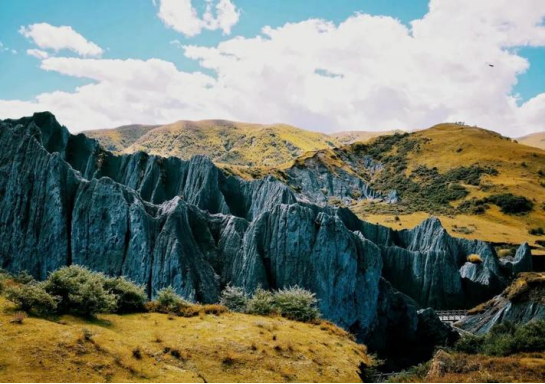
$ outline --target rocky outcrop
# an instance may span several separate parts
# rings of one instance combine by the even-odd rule
[[[468,316],[455,325],[467,331],[477,334],[483,334],[489,331],[494,325],[505,322],[517,324],[525,324],[533,320],[545,320],[545,273],[522,273],[508,288],[499,295],[471,310]]]
[[[297,284],[316,293],[321,311],[325,317],[352,331],[377,350],[388,350],[392,344],[383,342],[393,337],[398,345],[418,344],[428,349],[443,337],[439,331],[430,333],[425,330],[434,315],[418,313],[421,306],[449,307],[468,305],[462,298],[479,290],[488,298],[500,291],[508,277],[503,275],[492,248],[484,243],[450,238],[435,218],[412,230],[399,232],[361,221],[348,210],[298,201],[292,190],[272,177],[250,182],[225,175],[206,158],[199,155],[188,161],[139,154],[114,156],[83,135],[73,136],[47,112],[15,121],[0,122],[0,266],[12,272],[25,270],[42,280],[51,271],[65,265],[80,264],[111,275],[123,275],[145,286],[150,296],[170,284],[187,299],[203,302],[217,302],[222,287],[229,282],[250,291],[259,286],[276,289]],[[477,267],[467,266],[466,258],[471,252],[480,254],[484,262]]]
[[[283,171],[286,184],[293,188],[300,198],[309,200],[315,204],[324,205],[330,203],[340,203],[349,205],[356,201],[365,200],[378,200],[393,203],[398,201],[397,193],[393,191],[384,195],[372,189],[369,185],[369,179],[377,172],[382,169],[382,165],[368,156],[362,156],[356,165],[352,156],[348,156],[340,149],[318,151],[307,157],[302,157],[296,160],[293,165]]]

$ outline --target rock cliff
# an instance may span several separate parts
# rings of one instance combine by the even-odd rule
[[[276,289],[297,284],[316,293],[321,311],[325,317],[348,329],[376,350],[386,350],[398,345],[418,345],[429,349],[449,332],[427,332],[439,328],[429,312],[419,313],[420,307],[452,308],[470,305],[472,294],[488,298],[501,291],[514,270],[527,269],[527,256],[523,248],[509,267],[500,265],[492,248],[484,242],[460,240],[449,236],[436,219],[429,220],[412,230],[399,232],[361,221],[348,210],[299,201],[290,188],[272,177],[255,181],[246,181],[225,175],[205,157],[197,156],[188,161],[150,156],[144,153],[116,156],[104,150],[97,142],[82,135],[73,136],[48,113],[40,113],[28,118],[0,121],[0,266],[12,272],[25,270],[42,280],[51,271],[65,265],[80,264],[111,275],[123,275],[145,286],[152,297],[162,287],[171,285],[186,298],[202,302],[216,302],[223,286],[229,282],[250,291],[259,286]],[[467,256],[477,252],[484,261],[479,265],[468,265]]]
[[[522,273],[512,284],[499,295],[469,311],[469,316],[456,324],[460,328],[476,334],[483,334],[489,331],[494,325],[504,322],[509,322],[517,324],[525,324],[533,320],[545,320],[545,273]]]

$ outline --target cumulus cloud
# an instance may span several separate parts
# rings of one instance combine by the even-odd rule
[[[201,18],[194,7],[191,0],[160,0],[158,15],[165,25],[183,34],[188,37],[192,37],[201,33],[203,29],[212,30],[222,30],[224,34],[230,34],[232,27],[239,22],[240,12],[230,0],[217,0],[214,7],[213,0],[206,0],[206,9]]]
[[[39,23],[26,26],[22,26],[18,32],[31,41],[43,50],[49,49],[58,52],[62,50],[69,50],[74,52],[83,57],[99,57],[103,54],[104,50],[94,43],[89,41],[69,26],[62,26],[58,27],[45,23]]]
[[[544,25],[545,3],[541,0],[520,0],[514,10],[509,0],[431,0],[429,14],[407,26],[393,18],[357,14],[337,24],[324,20],[308,20],[275,28],[265,27],[259,35],[251,38],[236,37],[211,47],[189,45],[183,47],[185,56],[198,61],[208,75],[198,72],[187,72],[164,60],[107,60],[52,57],[43,59],[41,67],[45,70],[88,79],[93,82],[70,92],[43,93],[31,101],[0,101],[0,117],[14,110],[50,110],[57,114],[62,122],[74,130],[107,127],[131,123],[161,123],[184,119],[221,118],[264,123],[285,122],[309,129],[326,131],[407,129],[424,128],[444,121],[463,121],[514,136],[545,129],[545,93],[523,103],[513,91],[518,76],[528,70],[530,63],[518,54],[516,48],[522,46],[545,47]]]

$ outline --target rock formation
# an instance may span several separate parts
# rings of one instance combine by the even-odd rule
[[[379,350],[410,344],[430,347],[445,336],[446,331],[429,333],[434,316],[427,312],[418,312],[421,306],[443,308],[463,307],[471,304],[471,297],[478,293],[488,299],[503,289],[512,271],[527,268],[527,255],[523,249],[509,268],[499,264],[493,249],[487,243],[456,239],[447,234],[436,219],[431,219],[412,230],[399,232],[361,221],[349,211],[300,201],[289,187],[271,177],[255,181],[246,181],[225,175],[205,157],[197,156],[188,161],[147,155],[143,152],[116,157],[83,135],[73,136],[48,113],[40,113],[28,118],[0,121],[0,266],[12,272],[25,270],[42,280],[51,271],[65,265],[78,264],[112,275],[123,275],[145,286],[151,297],[162,287],[171,285],[186,298],[202,302],[216,302],[222,287],[229,282],[250,291],[259,286],[276,289],[297,284],[316,293],[323,316],[354,332],[360,340]],[[466,262],[467,255],[478,253],[484,261],[479,266]]]
[[[467,331],[477,334],[483,334],[487,332],[495,325],[504,322],[509,322],[517,324],[525,324],[533,320],[545,320],[545,273],[522,273],[512,284],[499,295],[469,311],[470,315],[455,325]]]

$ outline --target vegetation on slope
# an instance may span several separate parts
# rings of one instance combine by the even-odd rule
[[[131,145],[141,137],[150,131],[158,127],[157,125],[138,125],[127,125],[112,129],[105,129],[88,131],[82,132],[87,136],[91,138],[96,139],[108,150],[113,152],[120,153],[126,148]]]
[[[172,156],[188,159],[195,155],[206,155],[219,164],[225,164],[245,166],[270,166],[284,163],[308,151],[334,147],[340,144],[336,139],[325,134],[308,131],[284,124],[265,125],[242,123],[220,120],[206,120],[204,121],[181,121],[171,124],[158,127],[139,135],[135,134],[130,137],[137,138],[130,143],[126,139],[122,149],[116,148],[119,152],[132,153],[141,150],[153,155]],[[115,129],[106,131],[93,131],[85,133],[97,139],[107,147],[111,141],[115,141],[111,136],[124,133]]]
[[[537,248],[541,247],[538,242],[545,238],[534,231],[535,235],[528,232],[545,226],[545,151],[518,144],[513,140],[483,129],[452,124],[443,124],[432,128],[406,135],[398,135],[388,139],[380,137],[363,147],[364,151],[383,162],[386,169],[371,180],[372,186],[378,190],[397,187],[402,200],[400,204],[389,205],[365,201],[352,209],[361,217],[370,221],[398,228],[411,227],[431,214],[438,216],[450,231],[471,239],[477,238],[498,243],[521,243],[527,241]],[[347,150],[357,153],[359,145],[352,145]]]
[[[56,272],[58,276],[43,283],[42,291],[54,297],[59,305],[45,317],[33,317],[44,313],[37,313],[33,305],[29,310],[32,318],[21,312],[22,304],[9,293],[24,287],[36,287],[37,283],[23,275],[14,278],[2,273],[0,280],[3,291],[15,304],[0,296],[0,380],[6,382],[50,382],[60,380],[71,382],[256,382],[318,381],[353,382],[360,380],[359,373],[361,366],[373,364],[364,347],[355,343],[351,335],[329,323],[321,321],[309,323],[293,321],[283,317],[251,315],[230,312],[222,305],[201,305],[188,303],[168,288],[159,293],[156,301],[149,303],[136,314],[97,314],[103,310],[111,311],[112,294],[118,302],[122,296],[105,287],[104,276],[78,267],[68,267]],[[54,295],[45,288],[52,280],[60,291],[69,292],[68,296]],[[81,304],[77,311],[60,304],[65,300]],[[117,288],[117,292],[135,292],[133,286],[129,289]],[[36,297],[32,291],[23,296]],[[82,312],[82,306],[90,309]]]

